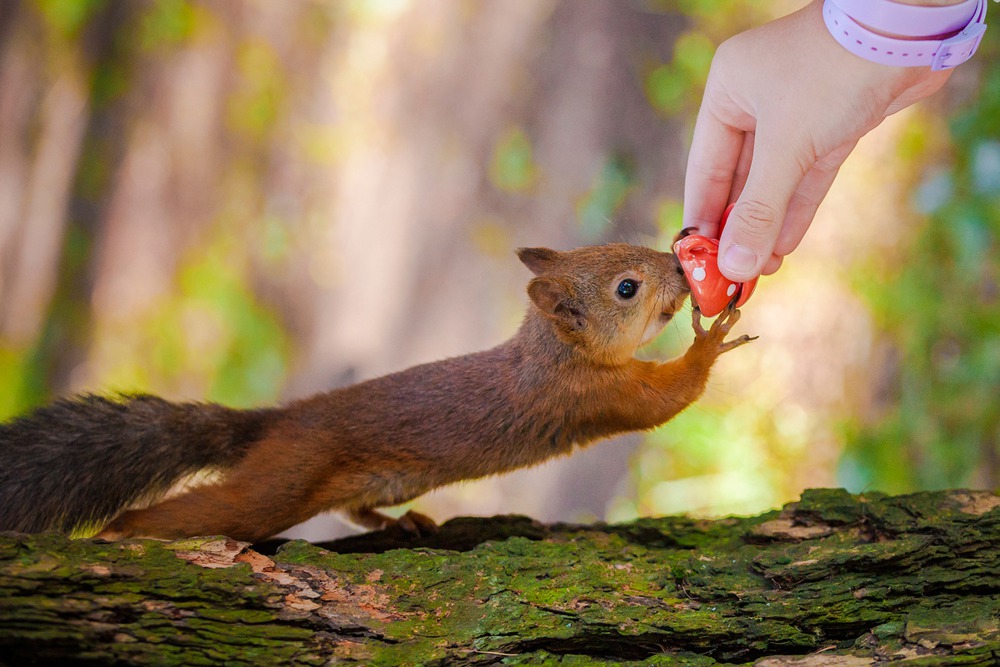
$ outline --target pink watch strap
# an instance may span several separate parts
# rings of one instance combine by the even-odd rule
[[[921,6],[904,4],[890,0],[832,0],[834,4],[857,23],[882,33],[919,38],[953,33],[961,30],[968,25],[977,12],[978,0],[965,0],[954,5],[938,6]]]
[[[832,36],[845,48],[856,55],[877,63],[895,66],[929,66],[934,70],[948,69],[964,63],[975,53],[985,31],[986,0],[976,0],[975,12],[960,33],[946,39],[911,40],[888,37],[870,31],[844,12],[837,3],[845,0],[825,0],[823,8],[824,21]],[[940,34],[944,32],[934,25],[929,25],[922,31],[926,34]],[[888,26],[888,19],[882,17],[881,24],[888,31],[900,32],[897,28]],[[874,0],[902,7],[906,5]]]

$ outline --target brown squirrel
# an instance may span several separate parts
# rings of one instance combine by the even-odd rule
[[[219,533],[250,542],[268,538],[325,510],[341,510],[361,526],[376,530],[394,523],[413,533],[435,528],[432,520],[412,511],[395,521],[375,509],[404,502],[442,485],[532,465],[618,433],[662,425],[700,396],[717,356],[753,339],[747,336],[724,340],[740,313],[732,306],[704,330],[697,307],[693,309],[694,342],[684,355],[664,363],[634,359],[636,349],[653,338],[681,307],[690,290],[674,255],[642,247],[611,244],[559,252],[543,248],[518,249],[520,260],[535,274],[527,289],[531,303],[518,333],[494,349],[422,365],[270,409],[238,410],[212,404],[172,403],[148,394],[110,398],[87,395],[62,400],[0,426],[0,530],[35,531],[107,524],[99,536],[111,539],[134,536],[170,539]],[[203,484],[143,509],[120,510],[161,497],[184,475],[210,468],[222,470],[222,480]]]

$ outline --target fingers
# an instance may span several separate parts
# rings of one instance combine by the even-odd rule
[[[755,134],[747,131],[744,135],[729,181],[730,194],[724,201],[738,200],[738,204],[731,215],[723,238],[739,247],[720,265],[723,275],[734,281],[743,282],[761,274],[774,274],[780,267],[784,256],[789,254],[799,245],[810,225],[820,204],[827,194],[844,161],[856,145],[856,141],[848,142],[814,164],[802,177],[802,163],[791,159],[780,159],[769,165],[765,160],[753,161]],[[710,210],[714,203],[687,199],[685,215],[693,217]],[[690,228],[711,236],[715,226],[710,229],[707,222],[698,222]],[[731,246],[720,242],[720,257]],[[753,170],[756,183],[749,180]],[[765,192],[759,196],[754,196],[761,188]],[[721,176],[715,181],[724,186]],[[691,180],[693,190],[697,186]]]
[[[746,184],[728,220],[720,239],[719,256],[719,268],[724,276],[736,282],[744,282],[760,275],[771,259],[792,197],[807,172],[802,160],[796,158],[794,152],[802,150],[786,137],[781,141],[770,140],[758,130],[753,160],[747,176]],[[779,151],[772,146],[783,146]]]
[[[711,101],[707,91],[696,121],[687,167],[684,194],[683,226],[697,228],[698,232],[710,238],[717,237],[718,224],[723,212],[729,201],[729,195],[743,148],[744,132],[721,121],[710,109]]]
[[[881,69],[870,72],[848,57],[828,38],[819,3],[811,3],[799,12],[728,39],[716,51],[694,132],[685,183],[684,226],[697,228],[701,234],[720,240],[719,268],[725,277],[739,283],[779,269],[783,257],[797,248],[843,162],[860,136],[878,124],[895,98],[906,104],[940,86],[945,76],[925,85],[916,73],[893,74]],[[729,201],[737,202],[722,234],[718,234],[718,220]]]
[[[737,200],[745,187],[749,173],[753,158],[753,150],[755,135],[753,132],[745,132],[743,139],[743,143],[730,191],[728,202],[733,202]]]
[[[777,272],[783,262],[783,257],[773,253],[770,258],[765,262],[763,270],[761,271],[761,275],[771,275]]]

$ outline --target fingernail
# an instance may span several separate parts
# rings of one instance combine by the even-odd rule
[[[739,245],[734,244],[729,246],[722,258],[720,259],[719,264],[724,273],[729,273],[741,276],[749,276],[755,273],[758,260],[757,255],[747,248]]]

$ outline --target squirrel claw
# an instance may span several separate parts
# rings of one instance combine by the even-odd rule
[[[728,351],[742,345],[758,339],[760,337],[758,336],[743,335],[738,338],[730,341],[725,342],[720,345],[720,353]]]
[[[438,527],[434,520],[420,513],[410,510],[396,520],[374,509],[370,508],[356,508],[348,512],[348,518],[353,522],[363,527],[375,530],[391,530],[406,534],[413,537],[425,537],[438,532]]]
[[[700,338],[708,335],[708,331],[703,326],[701,322],[701,312],[699,307],[695,306],[692,310],[692,324],[697,337]]]
[[[96,541],[109,543],[120,541],[127,537],[123,532],[105,529],[92,537]]]
[[[429,517],[413,510],[409,510],[402,516],[397,519],[395,525],[407,533],[415,537],[424,537],[435,534],[440,530],[435,521]]]
[[[739,320],[741,315],[740,311],[735,307],[736,299],[734,298],[712,323],[710,328],[706,330],[701,321],[701,311],[697,306],[692,309],[692,323],[696,336],[696,345],[701,341],[709,344],[714,341],[717,345],[715,349],[715,354],[720,354],[757,339],[757,336],[744,335],[730,341],[724,341],[725,337]]]

